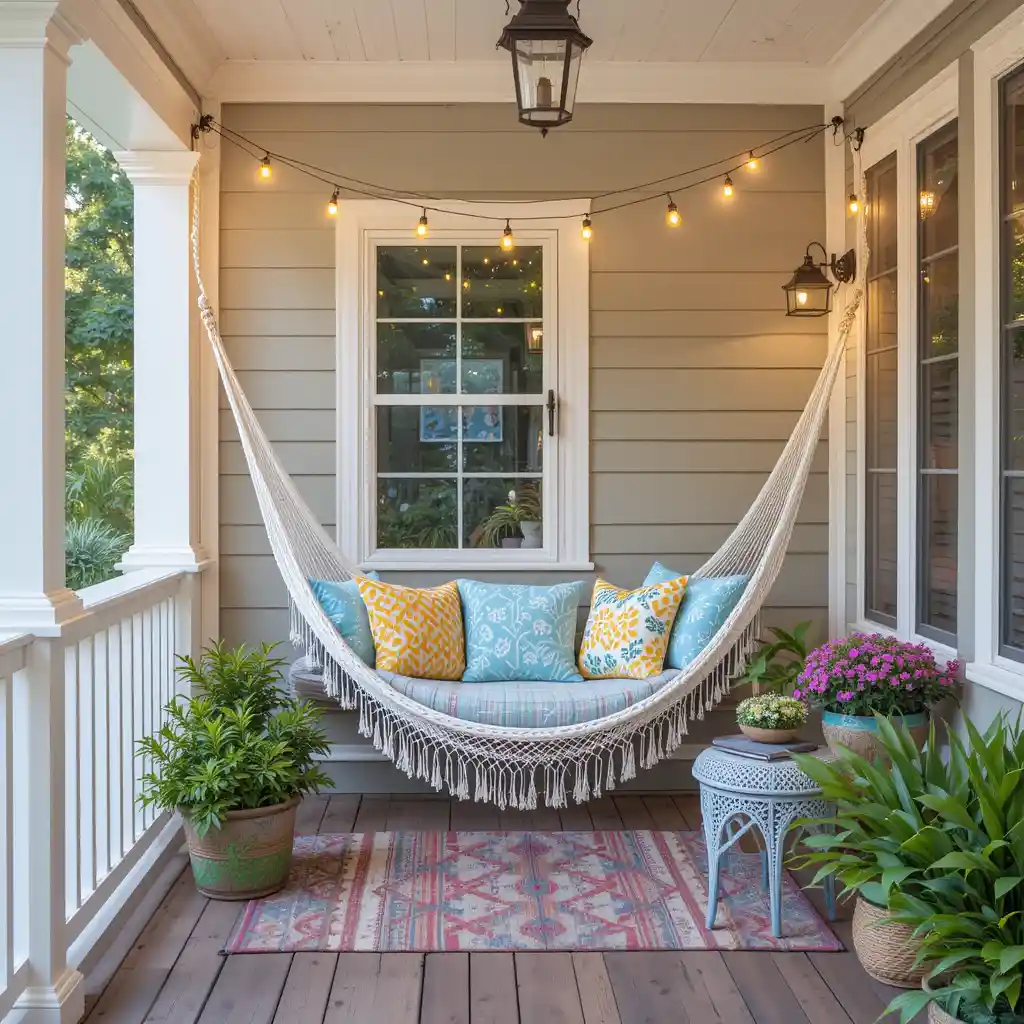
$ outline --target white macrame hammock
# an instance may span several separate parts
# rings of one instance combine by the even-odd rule
[[[859,287],[851,297],[839,325],[838,337],[779,460],[749,511],[719,550],[691,576],[707,578],[743,574],[751,577],[740,601],[697,658],[647,698],[598,720],[549,728],[519,728],[473,723],[430,709],[397,691],[353,653],[332,625],[310,588],[308,579],[350,580],[353,570],[304,501],[270,445],[228,359],[215,316],[203,287],[199,259],[199,177],[194,182],[192,243],[201,314],[236,423],[273,554],[290,596],[291,638],[323,671],[325,690],[342,708],[359,710],[359,732],[409,776],[424,780],[438,791],[445,787],[457,798],[491,802],[501,808],[536,809],[540,793],[549,807],[567,807],[569,795],[579,804],[635,777],[638,767],[651,769],[680,746],[691,719],[699,719],[728,693],[730,680],[741,672],[759,634],[760,611],[783,563],[846,345],[863,293]],[[858,269],[863,280],[867,254],[863,242]]]

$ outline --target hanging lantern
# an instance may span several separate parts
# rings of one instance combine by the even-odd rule
[[[783,287],[787,295],[787,315],[797,317],[815,317],[828,315],[832,308],[833,284],[823,271],[828,269],[837,282],[848,283],[856,277],[856,255],[852,249],[842,256],[829,255],[820,243],[812,242],[808,247],[802,265],[796,270],[792,279]],[[828,262],[816,263],[810,252],[813,247],[820,248]]]
[[[497,45],[511,52],[519,116],[521,123],[541,129],[542,135],[546,135],[549,128],[568,123],[572,118],[581,60],[584,52],[593,41],[581,31],[575,17],[568,13],[569,0],[520,0],[521,8],[505,28]]]

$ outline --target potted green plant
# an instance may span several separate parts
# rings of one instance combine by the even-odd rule
[[[804,702],[776,693],[766,693],[745,698],[737,707],[737,722],[742,733],[752,740],[768,743],[784,743],[797,739],[806,721],[807,710]]]
[[[904,722],[892,722],[879,714],[876,733],[888,763],[885,769],[850,750],[842,750],[831,764],[811,755],[793,755],[798,764],[821,788],[823,796],[836,806],[834,817],[814,822],[817,831],[804,837],[793,859],[793,867],[817,869],[811,885],[833,876],[843,899],[856,898],[853,923],[853,944],[866,972],[888,985],[918,988],[927,971],[919,960],[921,942],[910,925],[900,922],[891,907],[896,894],[918,892],[944,873],[936,868],[931,846],[940,816],[927,797],[938,780],[946,780],[954,789],[963,785],[964,773],[955,766],[946,767],[931,723],[930,740],[921,751]]]
[[[969,721],[965,725],[970,746],[951,733],[948,766],[936,764],[928,775],[928,789],[914,800],[933,814],[928,830],[920,830],[909,841],[928,862],[926,883],[894,892],[890,902],[897,922],[913,930],[921,945],[920,959],[927,967],[924,990],[900,994],[888,1007],[906,1024],[928,1004],[931,1024],[1023,1024],[1022,967],[1024,960],[1024,743],[1019,720],[1012,726],[1000,715],[982,735]]]
[[[952,660],[941,668],[929,646],[910,643],[884,634],[854,635],[822,645],[807,656],[794,696],[822,709],[822,726],[826,741],[835,754],[841,746],[851,749],[870,760],[878,754],[878,716],[900,718],[920,745],[928,734],[928,714],[931,707],[947,697],[952,697],[958,663]]]
[[[310,704],[289,698],[279,687],[283,661],[272,657],[273,646],[229,648],[218,642],[205,650],[197,663],[190,657],[179,657],[178,677],[191,686],[191,696],[173,698],[164,708],[168,723],[158,732],[139,741],[138,756],[149,762],[142,778],[141,804],[181,812],[196,885],[203,894],[219,899],[234,900],[256,898],[282,887],[289,871],[296,810],[302,796],[332,782],[317,765],[316,755],[327,753],[327,739],[318,724],[319,711]]]
[[[755,692],[766,691],[785,695],[792,692],[803,669],[808,652],[805,637],[811,626],[811,621],[800,622],[791,632],[778,627],[768,627],[775,640],[758,640],[759,646],[747,663],[742,673],[733,680],[733,685],[750,685]]]
[[[525,485],[518,493],[514,490],[509,490],[507,503],[497,506],[482,525],[481,538],[482,545],[492,547],[540,547],[541,515],[541,504],[536,488]]]

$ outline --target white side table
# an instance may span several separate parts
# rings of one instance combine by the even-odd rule
[[[761,834],[765,848],[764,874],[769,892],[773,937],[781,937],[782,867],[785,837],[796,820],[803,818],[824,818],[833,814],[833,805],[821,797],[821,789],[790,759],[768,762],[742,757],[711,746],[701,752],[693,765],[693,776],[700,785],[701,805],[708,861],[709,885],[707,927],[713,929],[717,913],[719,890],[719,868],[722,855],[755,826]],[[835,918],[834,883],[830,876],[825,887],[829,921]],[[827,748],[820,748],[813,755],[829,763],[835,758]]]

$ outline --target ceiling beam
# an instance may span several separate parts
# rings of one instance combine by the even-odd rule
[[[243,102],[452,103],[515,102],[511,70],[505,59],[484,61],[410,62],[226,61],[215,71],[209,91],[223,103]],[[578,101],[584,103],[716,103],[803,104],[820,102],[825,92],[825,69],[798,64],[681,62],[669,63],[589,62],[580,75]]]

